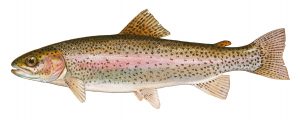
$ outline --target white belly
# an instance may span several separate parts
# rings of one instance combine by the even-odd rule
[[[179,85],[191,85],[200,83],[204,83],[214,79],[218,77],[219,76],[215,76],[206,79],[198,80],[192,80],[188,81],[180,80],[172,80],[175,82],[166,82],[162,83],[160,82],[148,84],[114,84],[110,83],[104,84],[94,84],[88,83],[85,85],[85,89],[88,91],[103,92],[131,92],[136,91],[140,89],[147,88],[159,88],[172,86]],[[52,82],[50,83],[56,85],[63,86],[67,87],[64,80],[60,79]]]

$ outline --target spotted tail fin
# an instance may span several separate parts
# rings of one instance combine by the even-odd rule
[[[274,30],[265,34],[254,41],[252,44],[253,45],[261,50],[262,62],[262,63],[261,67],[255,70],[254,73],[267,77],[274,79],[287,80],[289,80],[288,72],[283,60],[283,53],[285,46],[285,30],[286,29],[282,28],[280,29]]]

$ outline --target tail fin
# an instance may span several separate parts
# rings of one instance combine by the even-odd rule
[[[283,57],[282,59],[284,49],[285,47],[285,29],[283,28],[275,30],[265,34],[254,41],[252,44],[253,45],[261,50],[262,62],[262,63],[261,67],[255,70],[254,73],[267,77],[274,79],[287,80],[289,80],[288,72],[287,69],[284,64]]]

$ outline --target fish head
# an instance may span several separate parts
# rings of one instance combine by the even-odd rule
[[[11,70],[12,73],[19,77],[31,80],[43,82],[50,82],[55,80],[58,79],[65,69],[65,64],[63,56],[61,52],[53,48],[49,47],[45,47],[45,48],[38,49],[27,53],[15,59],[11,65],[15,68]]]

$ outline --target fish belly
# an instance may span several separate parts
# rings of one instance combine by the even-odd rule
[[[175,81],[171,82],[170,82],[151,84],[118,84],[106,83],[86,84],[85,86],[85,90],[89,91],[100,92],[129,92],[136,91],[140,89],[147,88],[161,88],[170,86],[174,86],[180,84]],[[219,75],[216,76],[200,80],[194,82],[186,83],[184,84],[194,84],[203,83],[214,79],[218,77]],[[59,79],[52,82],[50,83],[57,85],[67,87],[67,85],[63,79]]]

